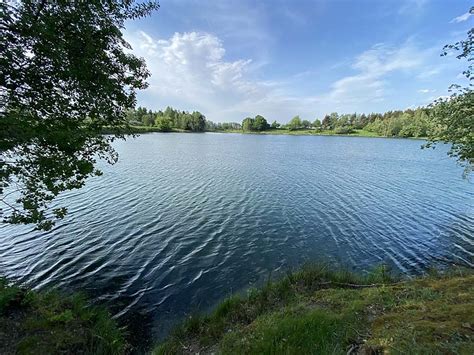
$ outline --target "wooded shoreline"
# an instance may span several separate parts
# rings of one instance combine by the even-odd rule
[[[127,130],[127,134],[165,133],[224,133],[259,135],[282,135],[305,136],[328,136],[351,137],[378,138],[403,139],[418,140],[426,140],[428,137],[410,137],[388,136],[379,135],[373,132],[362,130],[356,130],[352,133],[341,134],[333,131],[325,131],[319,132],[315,130],[307,129],[297,130],[279,129],[275,129],[263,131],[246,131],[235,129],[237,130],[208,130],[201,132],[196,132],[188,130],[174,129],[167,131],[162,131],[156,127],[138,126],[131,126],[129,130]],[[104,130],[105,134],[113,133],[112,131]]]

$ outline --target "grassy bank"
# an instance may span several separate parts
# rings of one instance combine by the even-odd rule
[[[88,306],[83,297],[79,295],[66,296],[53,292],[36,292],[20,288],[17,286],[8,284],[6,280],[0,278],[0,354],[122,354],[127,352],[127,346],[122,332],[111,318],[107,311],[101,308]]]
[[[320,131],[308,129],[291,130],[287,129],[272,129],[258,132],[254,131],[232,130],[218,131],[210,131],[213,133],[235,133],[244,134],[267,135],[300,135],[323,136],[338,136],[361,137],[386,138],[405,138],[403,137],[389,137],[378,135],[377,133],[359,129],[360,130],[355,130],[351,133],[344,134],[338,133],[334,130],[328,130]],[[141,134],[146,133],[161,132],[157,127],[141,126],[132,126],[130,132],[134,134]],[[170,131],[161,133],[189,133],[192,131],[173,129]],[[408,139],[426,139],[426,137],[405,137]],[[111,131],[104,130],[104,133],[114,133]]]
[[[262,132],[249,131],[235,130],[217,131],[217,133],[237,133],[246,134],[269,135],[300,135],[323,136],[338,136],[361,137],[384,138],[395,138],[418,139],[426,139],[426,137],[390,137],[378,135],[377,133],[364,130],[355,130],[351,133],[343,134],[338,133],[334,130],[319,131],[308,129],[293,130],[285,129],[270,129],[272,130],[260,131]]]
[[[171,129],[170,131],[164,132],[157,127],[149,126],[130,126],[127,130],[126,132],[122,132],[122,133],[131,134],[135,134],[152,133],[156,132],[169,133],[186,133],[191,131],[189,131],[176,129]],[[103,134],[113,134],[117,133],[117,131],[112,129],[109,127],[105,127],[102,131]]]
[[[308,266],[300,271],[286,276],[281,281],[269,283],[259,290],[251,290],[244,296],[234,296],[224,301],[209,315],[189,317],[164,343],[154,349],[155,354],[208,353],[233,354],[349,354],[354,353],[371,354],[384,353],[407,354],[474,354],[474,274],[459,270],[442,275],[437,274],[413,280],[396,280],[389,276],[383,268],[363,277],[345,271],[333,272],[322,266]]]
[[[362,130],[354,130],[353,133],[345,134],[339,134],[332,130],[328,130],[320,131],[309,129],[300,129],[296,130],[282,129],[269,129],[271,130],[259,131],[261,132],[253,131],[234,130],[218,131],[218,133],[241,133],[246,134],[269,135],[312,135],[335,136],[348,136],[371,137],[382,137],[373,132]]]
[[[412,280],[393,278],[383,267],[363,276],[344,271],[332,271],[323,265],[312,265],[287,275],[278,281],[269,282],[259,289],[253,289],[244,294],[232,296],[219,304],[211,314],[191,316],[170,335],[168,339],[153,350],[155,354],[338,354],[470,354],[474,353],[474,273],[459,268],[443,274],[435,273]],[[0,278],[0,354],[58,354],[62,353],[101,354],[125,354],[131,351],[125,340],[124,334],[104,309],[88,306],[81,296],[66,296],[51,292],[33,292],[9,284]]]

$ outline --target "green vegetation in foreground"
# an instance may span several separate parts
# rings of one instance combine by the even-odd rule
[[[460,269],[450,271],[448,275],[435,274],[418,279],[401,281],[391,278],[382,267],[364,277],[344,271],[331,272],[324,266],[307,266],[300,271],[286,276],[282,280],[269,283],[259,290],[251,290],[244,296],[233,296],[222,302],[210,315],[194,316],[185,321],[166,341],[153,351],[157,354],[196,353],[244,354],[349,354],[353,353],[372,354],[383,353],[406,354],[474,354],[474,274]]]
[[[127,346],[122,332],[104,309],[87,305],[84,298],[80,295],[64,296],[54,292],[37,292],[26,290],[10,284],[4,279],[0,278],[0,354],[55,354],[62,353],[73,354],[77,353],[86,354],[122,354],[127,352]]]

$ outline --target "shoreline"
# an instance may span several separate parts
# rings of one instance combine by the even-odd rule
[[[169,131],[161,131],[155,127],[137,126],[133,126],[130,134],[162,133],[212,133],[227,134],[231,133],[235,134],[252,135],[277,135],[300,136],[324,136],[347,137],[374,138],[402,139],[417,140],[426,140],[428,137],[410,137],[388,136],[383,136],[375,134],[375,133],[363,130],[354,130],[354,133],[344,134],[339,134],[332,132],[316,132],[313,130],[295,130],[293,131],[285,129],[279,129],[263,131],[259,131],[225,130],[226,131],[219,130],[211,131],[195,132],[187,130],[183,130],[173,129]]]
[[[163,341],[153,349],[153,354],[183,354],[282,353],[312,353],[361,354],[388,353],[393,348],[399,353],[471,353],[474,349],[470,336],[474,329],[471,324],[474,319],[474,274],[468,270],[452,269],[445,272],[433,271],[428,274],[412,279],[406,277],[396,278],[383,265],[364,276],[345,270],[333,270],[325,265],[309,265],[275,281],[269,281],[261,287],[249,290],[244,294],[234,294],[218,303],[209,314],[195,314],[188,317]]]
[[[414,278],[394,274],[383,264],[366,273],[354,273],[347,269],[333,268],[327,264],[307,264],[297,269],[257,287],[234,293],[218,302],[210,312],[188,315],[163,340],[149,339],[149,345],[143,348],[131,345],[127,328],[120,327],[104,306],[94,306],[81,294],[70,294],[49,290],[36,291],[13,284],[0,276],[0,329],[4,331],[0,339],[0,352],[11,353],[16,351],[53,353],[57,351],[70,352],[127,354],[134,351],[144,351],[151,354],[235,353],[242,349],[246,353],[308,353],[316,349],[323,354],[333,350],[337,353],[380,353],[395,348],[403,352],[429,350],[433,352],[470,353],[474,348],[470,338],[474,316],[474,274],[472,269],[456,266],[447,269],[433,270]]]
[[[204,133],[233,133],[240,134],[263,135],[282,135],[305,136],[314,136],[349,137],[372,138],[406,139],[417,140],[426,140],[428,137],[409,137],[387,136],[383,136],[375,134],[374,133],[362,130],[355,130],[355,133],[347,134],[339,134],[330,132],[326,133],[316,132],[309,130],[300,130],[292,131],[288,130],[264,131],[259,132],[247,131],[229,130],[227,131],[207,131]]]

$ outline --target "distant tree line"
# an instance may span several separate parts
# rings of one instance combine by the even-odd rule
[[[191,112],[178,110],[168,107],[163,111],[151,111],[141,106],[134,110],[128,111],[127,118],[130,125],[154,127],[160,131],[167,132],[175,130],[183,130],[196,132],[211,131],[234,131],[259,132],[283,129],[291,131],[304,130],[312,130],[316,133],[352,134],[357,130],[363,130],[387,137],[427,137],[432,123],[431,117],[433,110],[425,107],[413,109],[390,111],[383,113],[357,114],[339,114],[335,112],[326,115],[321,119],[316,119],[312,122],[306,119],[302,119],[298,116],[293,117],[287,124],[281,124],[274,120],[271,124],[261,114],[254,117],[246,117],[241,124],[234,122],[215,123],[206,119],[204,115],[198,111]]]
[[[206,120],[206,131],[225,131],[236,130],[240,130],[242,129],[242,125],[240,123],[234,122],[215,123],[211,121],[207,120]]]
[[[174,130],[184,130],[196,132],[202,132],[206,130],[206,119],[204,115],[198,111],[194,111],[191,113],[187,111],[181,111],[168,107],[164,111],[160,110],[154,112],[143,107],[138,107],[137,109],[128,111],[127,114],[127,120],[130,125],[155,127],[160,131],[167,132]]]
[[[316,132],[321,132],[325,131],[337,134],[348,134],[352,133],[356,130],[364,130],[375,133],[382,136],[393,137],[426,137],[431,126],[429,114],[430,109],[426,108],[419,108],[403,110],[389,111],[384,113],[356,114],[339,114],[335,112],[324,116],[322,119],[316,119],[312,122],[295,115],[287,124],[280,124],[275,121],[270,125],[264,117],[260,115],[255,116],[255,118],[247,117],[242,122],[242,131],[263,131],[275,129],[286,129],[291,131],[302,130],[313,130]]]
[[[210,131],[208,132],[219,131],[242,130],[242,124],[235,122],[230,122],[216,123],[206,119],[204,115],[198,111],[194,111],[191,113],[187,111],[181,111],[168,106],[165,110],[153,111],[144,107],[139,107],[135,109],[128,111],[127,116],[128,123],[133,126],[138,126],[155,127],[158,131],[169,132],[175,130],[184,130],[197,132]]]

